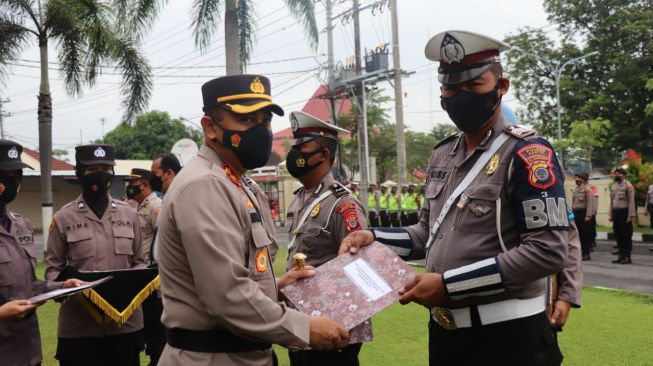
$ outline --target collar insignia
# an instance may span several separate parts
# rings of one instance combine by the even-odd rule
[[[317,203],[313,208],[310,213],[310,216],[313,218],[317,216],[320,210],[320,203]]]

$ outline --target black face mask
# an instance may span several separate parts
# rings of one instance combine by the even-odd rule
[[[125,189],[127,197],[131,199],[133,199],[137,196],[142,192],[141,186],[139,185],[127,185],[126,189]]]
[[[496,110],[501,99],[498,92],[499,86],[498,83],[494,90],[481,94],[460,90],[450,97],[441,97],[441,106],[448,114],[456,126],[464,133],[472,133],[477,132]]]
[[[623,177],[619,176],[615,176],[614,179],[616,182],[621,182],[623,179]]]
[[[307,174],[321,164],[319,163],[312,165],[308,165],[308,159],[313,156],[321,152],[324,149],[320,148],[312,152],[304,153],[294,148],[291,148],[287,155],[286,162],[286,166],[289,173],[295,178],[299,178]]]
[[[150,180],[150,185],[153,191],[162,192],[162,188],[163,182],[161,178],[161,177],[154,175]]]
[[[99,196],[106,195],[108,190],[111,186],[113,177],[113,174],[106,172],[95,172],[87,175],[83,175],[79,177],[82,188],[84,193],[90,196]]]
[[[248,170],[254,169],[264,166],[267,162],[271,154],[273,134],[268,128],[267,124],[261,123],[242,131],[226,130],[216,123],[223,132],[223,136],[221,145],[233,151],[243,167]]]
[[[19,177],[15,176],[8,176],[4,177],[0,177],[0,203],[7,204],[11,202],[15,199],[20,188],[20,182]]]

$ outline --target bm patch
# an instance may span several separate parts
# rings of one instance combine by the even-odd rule
[[[513,206],[519,227],[521,231],[528,231],[564,229],[569,228],[569,210],[565,198],[563,174],[552,147],[546,140],[538,138],[527,140],[521,140],[516,143],[513,150],[513,162],[514,166],[512,179],[513,183]]]

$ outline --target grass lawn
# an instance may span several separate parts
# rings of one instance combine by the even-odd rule
[[[591,288],[585,288],[583,294],[583,308],[573,310],[563,332],[559,336],[559,342],[565,358],[564,365],[631,365],[636,366],[653,365],[653,296]],[[385,366],[399,365],[404,366],[428,364],[427,346],[428,342],[427,330],[428,314],[426,308],[413,304],[403,306],[396,304],[373,318],[375,341],[363,346],[360,357],[362,365]],[[54,359],[56,344],[56,324],[58,304],[50,301],[38,309],[43,347],[44,361],[42,366],[52,366],[57,365]],[[286,349],[274,346],[281,365],[289,365]],[[275,264],[277,274],[282,269],[286,251],[282,249]],[[42,279],[43,269],[42,263],[38,269],[38,276]],[[145,357],[142,357],[142,366],[147,364]],[[506,343],[506,352],[510,350],[510,345]]]

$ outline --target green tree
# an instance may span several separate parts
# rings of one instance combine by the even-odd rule
[[[56,149],[52,150],[52,155],[57,158],[61,160],[68,161],[68,151],[64,149]]]
[[[130,125],[124,124],[120,124],[114,129],[106,134],[103,139],[95,142],[107,143],[114,146],[116,150],[116,158],[122,159],[149,160],[160,154],[169,152],[175,142],[182,138],[190,138],[200,145],[202,141],[202,136],[201,132],[186,126],[178,119],[172,119],[167,112],[157,111],[151,111],[140,116]]]
[[[49,46],[51,40],[58,55],[58,63],[68,94],[75,96],[81,94],[83,85],[93,86],[100,72],[100,66],[115,65],[123,75],[122,90],[125,107],[124,121],[129,121],[146,107],[152,84],[149,64],[140,52],[138,39],[156,15],[158,2],[154,0],[118,0],[108,1],[86,0],[0,0],[0,82],[6,77],[10,63],[15,62],[31,41],[37,41],[40,52],[41,76],[38,99],[39,151],[43,152],[40,156],[42,199],[44,213],[52,204],[51,162],[52,158],[52,103],[49,80]]]
[[[650,101],[652,102],[648,103],[645,109],[645,112],[647,116],[653,116],[653,101]],[[649,79],[647,82],[646,86],[647,90],[652,91],[653,91],[653,79]]]
[[[226,62],[226,74],[231,75],[243,72],[251,55],[255,38],[255,31],[254,8],[257,4],[252,0],[194,0],[193,5],[193,32],[196,46],[203,52],[208,47],[216,30],[218,22],[224,9],[225,54]],[[284,0],[292,15],[302,23],[313,47],[316,47],[319,37],[315,17],[313,0]]]
[[[585,59],[582,64],[565,69],[561,82],[562,127],[564,136],[568,132],[573,121],[601,118],[611,121],[614,127],[609,146],[602,147],[599,156],[608,161],[613,150],[623,151],[629,147],[642,152],[645,158],[653,159],[653,114],[646,114],[647,106],[653,98],[653,90],[647,89],[647,82],[653,74],[653,3],[649,0],[611,0],[605,1],[583,0],[545,0],[544,4],[549,20],[558,26],[562,39],[557,44],[541,30],[525,29],[507,38],[508,42],[524,51],[508,53],[508,69],[516,91],[516,96],[525,107],[519,114],[522,120],[536,127],[538,131],[546,136],[556,136],[554,72],[563,62],[591,51],[599,51],[598,55]]]
[[[612,132],[612,125],[610,121],[598,117],[597,119],[578,121],[573,122],[568,137],[555,143],[556,148],[560,147],[569,148],[573,147],[582,156],[587,159],[589,166],[588,172],[591,173],[593,169],[592,158],[592,154],[595,149],[605,146],[609,143],[609,137]]]
[[[427,134],[422,132],[410,131],[406,131],[406,149],[408,173],[410,175],[413,169],[418,167],[424,169],[426,166],[430,157],[434,147],[440,140],[435,137],[431,134]],[[448,125],[437,125],[440,126],[450,126]]]
[[[444,123],[438,123],[432,128],[430,132],[430,136],[432,136],[436,142],[438,142],[460,131],[453,125]]]

